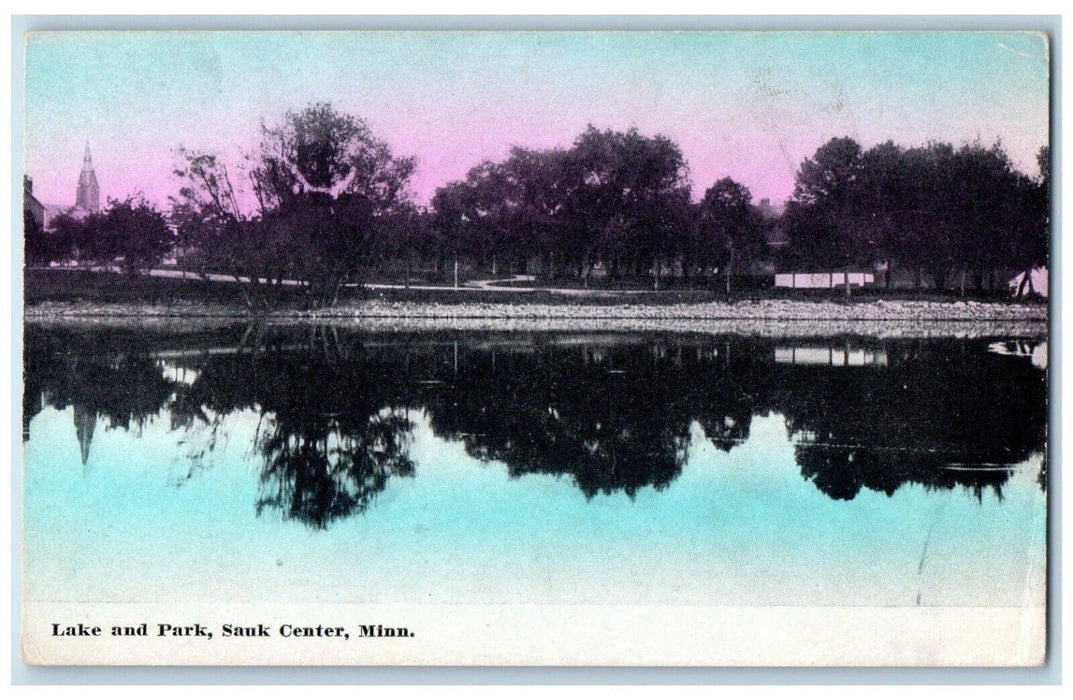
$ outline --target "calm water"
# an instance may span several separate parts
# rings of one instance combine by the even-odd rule
[[[236,601],[662,603],[710,605],[1042,605],[1046,563],[1046,348],[1035,339],[930,340],[796,339],[629,334],[367,333],[328,327],[231,328],[201,331],[30,326],[26,328],[24,423],[25,592],[29,600],[155,602],[175,599]]]

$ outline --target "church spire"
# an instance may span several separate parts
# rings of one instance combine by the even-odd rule
[[[87,142],[83,166],[79,179],[76,195],[76,206],[87,212],[94,213],[100,211],[99,196],[99,188],[88,143]]]

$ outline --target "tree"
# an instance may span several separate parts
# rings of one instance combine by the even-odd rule
[[[525,266],[531,259],[540,258],[548,275],[554,278],[565,269],[585,281],[596,262],[603,262],[612,278],[626,271],[639,276],[652,269],[656,287],[664,264],[678,256],[686,245],[691,221],[689,172],[679,146],[665,136],[645,137],[634,128],[627,132],[601,131],[590,125],[568,149],[533,150],[515,147],[504,162],[487,161],[470,170],[465,179],[439,187],[432,200],[433,219],[444,249],[497,271],[502,259],[512,269]]]
[[[101,213],[92,214],[82,219],[76,218],[70,214],[65,212],[52,219],[50,223],[51,232],[45,234],[51,236],[54,243],[49,245],[56,245],[65,253],[68,259],[74,259],[78,260],[89,259],[89,249],[93,241],[99,234]]]
[[[889,141],[862,152],[850,139],[832,139],[802,164],[784,222],[792,233],[793,253],[798,263],[843,266],[886,263],[888,284],[896,265],[915,270],[919,286],[923,269],[931,273],[936,288],[942,291],[951,272],[960,274],[961,294],[973,276],[978,290],[989,277],[993,288],[996,270],[1011,261],[1045,260],[1046,237],[1045,207],[1038,184],[1016,171],[1000,142],[987,147],[975,142],[956,148],[948,143],[934,142],[907,150]]]
[[[978,143],[964,145],[954,154],[953,191],[956,201],[957,219],[950,224],[953,236],[955,271],[960,274],[961,295],[965,294],[966,277],[974,272],[979,275],[977,285],[981,286],[985,270],[988,274],[995,268],[1006,263],[1010,241],[1020,237],[1017,230],[1021,227],[1018,176],[1009,157],[999,142],[987,148]]]
[[[796,176],[793,199],[801,204],[831,207],[846,204],[850,197],[852,188],[860,174],[862,150],[859,144],[850,137],[832,138],[832,139],[818,148],[813,156],[803,161]]]
[[[163,258],[174,247],[174,235],[164,215],[138,195],[122,200],[109,200],[107,209],[98,217],[92,217],[88,227],[90,231],[96,230],[89,244],[90,256],[93,261],[106,264],[121,258],[122,269],[131,275],[147,270],[160,263]]]
[[[954,253],[949,232],[951,206],[949,197],[951,165],[955,149],[949,144],[934,142],[925,146],[906,149],[900,153],[896,172],[904,182],[895,196],[901,205],[893,204],[892,221],[883,245],[883,255],[888,263],[887,278],[888,283],[897,264],[914,270],[918,289],[922,284],[922,270],[930,270],[937,285],[941,285]]]
[[[144,271],[159,263],[174,248],[175,236],[165,216],[138,194],[122,200],[109,199],[105,210],[77,219],[69,214],[63,214],[52,220],[52,232],[45,235],[51,240],[51,259],[76,257],[81,261],[110,266],[119,262],[124,271],[131,275]]]
[[[975,142],[956,148],[950,143],[932,142],[923,147],[908,149],[902,154],[904,177],[907,182],[898,197],[902,202],[898,224],[885,246],[890,257],[901,260],[918,271],[929,270],[937,290],[943,290],[951,273],[957,274],[962,295],[971,278],[977,289],[983,289],[988,278],[993,289],[995,272],[1017,257],[1031,224],[1030,205],[1026,198],[1028,179],[1016,171],[1000,142],[987,147]]]
[[[51,261],[68,260],[72,257],[75,237],[65,228],[51,231],[45,231],[38,220],[28,211],[24,211],[24,265],[48,265]],[[58,220],[66,218],[73,222],[77,223],[73,218],[60,216]]]
[[[436,189],[431,203],[433,211],[432,220],[437,242],[438,256],[438,267],[442,269],[449,258],[457,268],[459,258],[467,254],[468,250],[466,209],[468,194],[465,185],[458,181]]]
[[[638,277],[652,270],[653,284],[658,287],[663,266],[680,255],[687,245],[691,222],[689,170],[678,146],[666,136],[645,136],[632,129],[627,132],[601,131],[591,126],[567,149],[532,150],[515,146],[503,162],[486,161],[472,168],[465,178],[439,188],[432,199],[433,220],[443,248],[496,271],[503,260],[513,269],[539,257],[549,278],[567,270],[586,282],[593,265],[602,262],[613,279],[625,271]]]
[[[250,211],[240,205],[231,171],[226,164],[211,153],[190,150],[180,146],[176,151],[178,162],[173,174],[182,182],[177,195],[170,197],[170,219],[177,232],[177,242],[185,251],[187,264],[194,264],[203,275],[209,273],[230,274],[239,285],[248,308],[252,311],[262,310],[273,302],[264,273],[271,262],[271,243],[258,219],[264,212],[263,200],[256,210]]]
[[[678,145],[665,136],[645,137],[634,128],[626,132],[600,131],[591,125],[575,142],[570,156],[572,173],[577,179],[569,204],[577,229],[587,242],[581,265],[587,266],[601,259],[607,266],[612,277],[622,268],[631,269],[637,275],[652,266],[654,286],[658,287],[663,263],[675,252],[680,226],[691,194],[687,163]]]
[[[260,149],[248,158],[249,185],[257,207],[249,212],[242,206],[229,170],[214,155],[180,150],[181,165],[176,171],[184,183],[172,205],[172,215],[185,236],[192,236],[206,267],[229,273],[245,285],[247,301],[253,310],[262,310],[279,302],[284,279],[297,279],[308,306],[315,308],[335,303],[343,286],[357,280],[365,266],[375,261],[378,239],[397,225],[399,216],[407,216],[409,201],[408,184],[417,164],[413,158],[395,158],[386,142],[375,137],[364,120],[335,110],[329,103],[315,103],[298,112],[287,112],[277,124],[262,123]]]
[[[488,267],[494,276],[498,271],[499,263],[507,259],[517,260],[521,255],[518,246],[518,214],[520,193],[518,183],[504,164],[485,161],[470,170],[465,180],[448,184],[438,202],[444,207],[443,215],[453,217],[451,221],[444,220],[444,225],[456,235],[461,237],[463,246],[475,260],[479,267]]]
[[[510,178],[516,183],[518,200],[514,220],[519,251],[526,256],[540,256],[545,274],[550,278],[557,277],[561,268],[570,265],[580,254],[577,237],[568,217],[567,206],[571,191],[577,186],[577,178],[572,177],[568,164],[568,152],[562,149],[536,150],[513,147],[505,166]]]
[[[807,252],[809,263],[843,267],[846,272],[845,283],[846,295],[850,293],[848,272],[851,265],[861,262],[864,254],[861,248],[855,219],[860,212],[855,208],[854,189],[860,176],[862,151],[859,143],[848,137],[832,139],[818,148],[814,155],[802,162],[795,179],[795,187],[790,208],[791,234],[799,248]]]
[[[747,187],[728,177],[720,180],[707,190],[699,208],[697,228],[698,240],[697,250],[702,251],[705,261],[711,261],[723,269],[726,293],[730,295],[732,271],[738,263],[754,259],[764,251],[764,222],[752,204],[752,195]]]
[[[889,289],[894,268],[906,263],[905,253],[899,244],[901,237],[912,228],[912,218],[918,205],[914,184],[919,181],[919,173],[913,172],[912,161],[902,147],[888,141],[870,148],[862,154],[859,171],[854,188],[854,219],[859,233],[856,243],[865,246],[874,261],[886,263],[886,284]]]
[[[798,264],[830,266],[845,263],[848,212],[847,203],[850,187],[856,178],[860,155],[860,146],[850,138],[833,139],[816,150],[814,156],[803,161],[795,178],[795,190],[787,208],[786,219]]]
[[[1051,167],[1049,146],[1042,146],[1037,155],[1037,163],[1040,175],[1034,180],[1025,176],[1019,176],[1017,183],[1018,203],[1017,234],[1008,250],[1016,265],[1023,270],[1023,278],[1016,293],[1019,297],[1031,283],[1031,272],[1036,266],[1049,266],[1050,230],[1050,173]]]
[[[378,234],[373,242],[371,258],[374,265],[381,268],[394,264],[394,273],[399,274],[401,265],[404,284],[409,284],[413,270],[422,260],[434,258],[437,253],[437,242],[432,232],[428,213],[415,205],[407,203],[392,214],[383,218],[378,227]]]
[[[335,303],[341,287],[357,277],[363,266],[372,261],[378,237],[385,236],[409,202],[407,187],[416,167],[415,159],[394,157],[388,145],[374,136],[362,118],[338,112],[327,103],[314,103],[300,112],[288,112],[280,123],[271,127],[263,124],[261,149],[252,176],[255,191],[265,213],[263,218],[271,235],[291,242],[297,255],[295,269],[305,288],[308,301],[315,307]]]

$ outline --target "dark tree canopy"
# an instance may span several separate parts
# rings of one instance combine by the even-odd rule
[[[896,268],[928,272],[941,290],[949,277],[958,276],[963,286],[969,274],[986,281],[999,267],[1024,269],[1045,263],[1048,232],[1045,175],[1034,181],[1016,170],[1002,145],[966,144],[957,148],[948,143],[936,142],[908,149],[889,141],[865,150],[849,138],[831,139],[803,162],[797,174],[794,194],[783,221],[791,237],[791,257],[796,268],[828,269],[849,266],[871,269],[882,265],[889,274]]]
[[[35,222],[31,228],[29,221],[26,236],[28,260],[38,264],[75,258],[83,262],[109,266],[117,265],[131,275],[144,271],[160,263],[176,244],[176,236],[166,217],[139,195],[122,200],[109,199],[104,211],[77,218],[69,213],[61,214],[52,220],[49,231],[43,231]]]
[[[688,164],[679,146],[666,136],[588,127],[567,148],[537,149],[513,146],[504,159],[478,162],[460,179],[437,188],[426,210],[412,203],[407,186],[417,166],[413,158],[398,158],[362,119],[317,102],[261,127],[261,145],[244,166],[249,192],[241,195],[232,170],[213,155],[179,150],[181,187],[172,204],[171,218],[190,265],[247,280],[251,307],[270,306],[283,279],[299,280],[310,306],[334,304],[342,287],[381,273],[408,285],[414,273],[441,281],[451,266],[465,275],[534,273],[546,280],[569,278],[586,286],[597,277],[658,286],[669,275],[687,286],[721,274],[729,295],[732,277],[752,275],[752,284],[775,271],[883,270],[888,287],[896,271],[912,273],[920,286],[925,272],[940,291],[953,279],[993,291],[1001,289],[1000,273],[1047,264],[1049,241],[1049,152],[1041,149],[1036,179],[1017,171],[1002,145],[931,143],[909,147],[886,141],[866,149],[850,137],[831,138],[799,165],[792,197],[779,217],[754,205],[749,188],[729,177],[717,181],[694,203]],[[768,234],[778,228],[778,243],[770,245]],[[257,202],[253,209],[242,205],[244,197]]]
[[[707,190],[700,204],[696,228],[695,259],[703,265],[715,265],[723,269],[726,288],[729,294],[732,273],[742,260],[755,260],[764,254],[766,225],[757,209],[753,206],[751,193],[748,188],[728,177],[720,180]]]
[[[276,124],[262,123],[260,149],[249,157],[248,175],[258,207],[251,212],[243,208],[230,169],[211,154],[179,150],[180,165],[175,172],[184,183],[171,205],[173,218],[185,241],[196,251],[203,269],[231,274],[248,285],[247,299],[252,308],[263,308],[277,302],[284,279],[298,279],[303,285],[309,306],[333,304],[344,284],[356,281],[362,269],[383,248],[380,239],[398,232],[398,220],[414,216],[407,186],[416,166],[415,159],[395,157],[386,143],[376,138],[361,118],[339,112],[327,103],[315,103],[298,112],[289,112]]]
[[[436,228],[452,255],[470,255],[478,266],[497,270],[502,261],[515,271],[531,260],[540,260],[551,277],[565,271],[584,278],[595,264],[602,261],[612,276],[623,270],[637,272],[660,268],[657,261],[675,256],[689,232],[690,187],[686,162],[677,144],[663,136],[647,137],[632,129],[624,133],[590,127],[578,137],[570,149],[538,151],[515,147],[504,162],[485,162],[473,168],[464,180],[439,187],[432,201]]]

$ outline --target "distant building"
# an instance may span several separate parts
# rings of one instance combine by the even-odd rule
[[[774,205],[766,198],[762,198],[756,208],[763,220],[768,224],[765,234],[766,243],[770,251],[777,254],[788,248],[790,241],[789,235],[782,222],[781,217],[785,209],[785,203]]]
[[[33,181],[31,177],[24,175],[24,215],[28,214],[33,217],[39,227],[43,229],[47,227],[47,208],[33,195]]]
[[[785,203],[776,204],[772,204],[769,198],[762,198],[756,207],[761,216],[766,220],[773,220],[779,218],[785,209]]]
[[[50,230],[55,219],[63,214],[80,220],[91,214],[100,213],[100,196],[99,187],[88,143],[87,145],[77,186],[74,206],[43,203],[33,194],[33,179],[24,175],[24,211],[31,213],[44,230]]]
[[[75,207],[89,213],[96,213],[100,211],[99,188],[88,143],[85,153],[83,166],[77,187]]]
[[[846,272],[821,272],[819,273],[781,273],[775,275],[775,286],[796,289],[832,289],[844,287],[846,283]],[[860,271],[847,273],[850,287],[862,287],[874,284],[875,280],[874,273]]]

